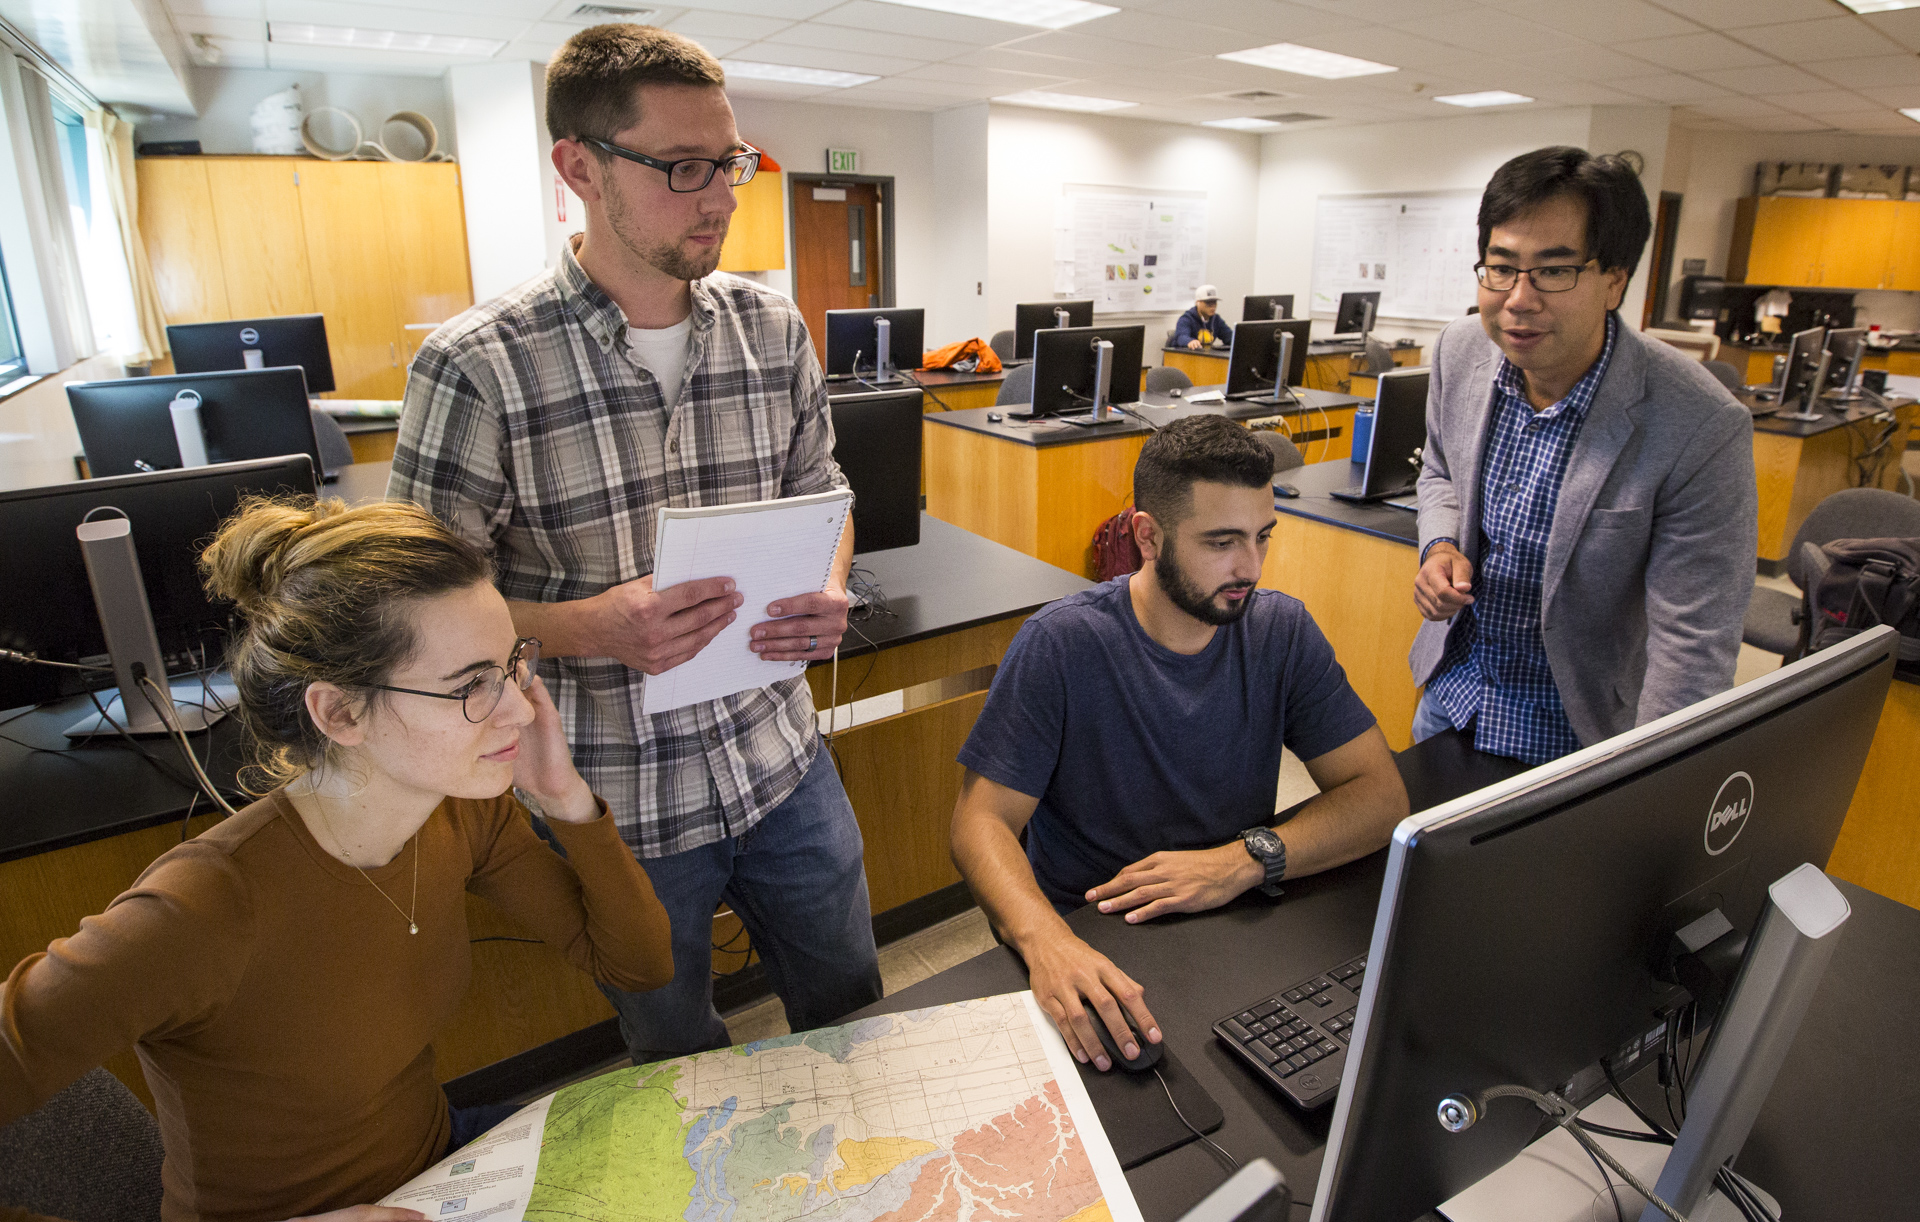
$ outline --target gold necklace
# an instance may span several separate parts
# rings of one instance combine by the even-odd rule
[[[374,882],[364,869],[352,862],[347,863],[357,870],[369,886],[373,888],[408,921],[410,935],[416,935],[420,931],[414,918],[417,911],[417,898],[419,851],[416,832],[408,841],[414,846],[414,861],[412,891],[409,910],[401,910],[396,901]],[[330,836],[339,847],[345,848],[344,843],[334,830],[317,790],[309,789],[309,793],[314,799],[315,805]]]

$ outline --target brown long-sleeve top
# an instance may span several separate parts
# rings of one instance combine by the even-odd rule
[[[133,1044],[155,1097],[164,1148],[164,1222],[270,1222],[378,1200],[440,1158],[450,1137],[447,1102],[433,1075],[433,1035],[453,1016],[469,984],[471,961],[463,892],[473,891],[517,919],[601,981],[625,990],[654,989],[672,977],[668,923],[647,879],[605,812],[584,825],[548,820],[567,857],[542,844],[514,799],[445,800],[392,862],[363,874],[322,850],[282,791],[276,791],[158,859],[106,911],[16,967],[0,991],[0,1125],[26,1113],[111,1055]],[[418,852],[418,934],[368,879],[404,908],[410,901]]]

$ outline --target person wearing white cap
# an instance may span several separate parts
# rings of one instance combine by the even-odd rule
[[[1176,325],[1172,346],[1197,350],[1209,347],[1230,345],[1232,340],[1231,327],[1218,314],[1219,291],[1212,285],[1203,285],[1196,291],[1195,304],[1182,314]]]

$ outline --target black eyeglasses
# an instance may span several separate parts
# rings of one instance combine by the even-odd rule
[[[382,685],[371,685],[375,690],[461,701],[463,714],[468,721],[478,724],[486,721],[499,706],[509,675],[521,691],[529,688],[538,662],[541,643],[536,637],[518,638],[506,664],[488,666],[454,692],[444,693]]]
[[[1578,265],[1553,265],[1522,269],[1507,265],[1478,263],[1474,269],[1478,282],[1490,291],[1503,292],[1516,288],[1520,275],[1525,274],[1535,290],[1544,293],[1553,293],[1569,291],[1576,287],[1581,273],[1589,266],[1598,262],[1595,258]]]
[[[679,193],[691,193],[705,189],[717,171],[725,171],[727,184],[736,187],[751,181],[757,172],[762,153],[751,146],[742,144],[743,151],[715,159],[702,158],[658,159],[598,138],[582,137],[581,142],[595,146],[617,156],[667,173],[669,190]]]

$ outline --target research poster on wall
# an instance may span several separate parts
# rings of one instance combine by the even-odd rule
[[[1093,301],[1095,313],[1177,312],[1190,304],[1192,291],[1206,281],[1207,203],[1204,193],[1121,194],[1069,187],[1057,204],[1054,231],[1054,292]]]
[[[1477,259],[1478,236],[1477,221],[1478,193],[1469,191],[1394,195],[1319,197],[1316,215],[1311,311],[1332,314],[1343,292],[1381,292],[1378,316],[1443,321],[1463,316],[1476,297],[1472,268]]]

